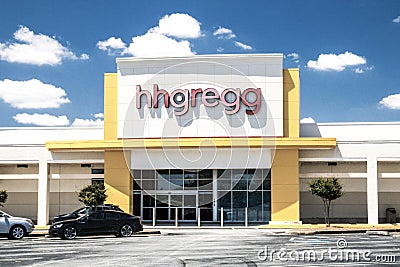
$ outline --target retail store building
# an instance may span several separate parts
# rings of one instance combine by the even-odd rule
[[[104,181],[108,195],[107,202],[117,204],[126,211],[143,216],[143,220],[151,222],[154,212],[158,222],[173,222],[177,216],[180,222],[220,222],[222,207],[224,222],[242,223],[246,220],[254,223],[283,222],[317,222],[323,217],[321,201],[307,192],[307,180],[317,177],[337,177],[344,183],[345,196],[333,203],[332,218],[340,222],[361,222],[376,223],[384,219],[386,208],[400,208],[399,188],[400,182],[400,123],[355,123],[299,124],[300,88],[299,69],[282,69],[283,54],[248,54],[244,55],[208,55],[179,58],[156,58],[150,59],[128,58],[117,59],[117,73],[104,74],[104,128],[0,128],[0,188],[9,191],[9,199],[4,210],[16,215],[30,217],[43,226],[54,216],[80,207],[76,192],[86,184]]]

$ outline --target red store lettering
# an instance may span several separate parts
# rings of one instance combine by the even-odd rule
[[[221,102],[225,107],[225,113],[231,115],[238,112],[242,102],[246,107],[246,115],[254,115],[260,110],[261,102],[261,88],[247,88],[241,93],[240,88],[227,88],[220,93],[214,88],[207,88],[203,90],[202,88],[194,89],[177,89],[169,93],[164,89],[159,89],[159,85],[155,84],[153,86],[153,97],[150,91],[142,90],[141,85],[136,85],[136,108],[140,110],[142,97],[146,97],[147,106],[150,108],[158,108],[159,103],[158,99],[163,100],[165,108],[168,108],[170,105],[181,110],[174,110],[175,116],[185,115],[189,108],[189,101],[191,107],[196,107],[199,93],[201,96],[201,102],[207,107],[215,107]],[[248,99],[252,97],[252,101]]]

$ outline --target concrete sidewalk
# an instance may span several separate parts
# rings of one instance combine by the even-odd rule
[[[298,235],[307,234],[311,235],[314,234],[329,234],[352,233],[366,233],[372,231],[398,232],[400,232],[400,224],[331,224],[329,228],[324,224],[276,224],[278,225],[272,224],[274,225],[262,225],[257,228],[264,229],[286,229],[288,234]]]
[[[33,231],[30,235],[31,236],[41,236],[48,235],[48,231],[50,226],[36,226],[35,224],[35,227]]]

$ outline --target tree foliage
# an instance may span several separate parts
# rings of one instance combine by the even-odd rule
[[[97,184],[89,185],[80,190],[78,194],[78,200],[83,203],[87,206],[95,206],[103,204],[107,197],[106,192],[106,190],[104,184],[98,183]]]
[[[7,191],[5,190],[0,190],[0,206],[3,207],[5,202],[7,201],[8,195]]]
[[[324,206],[324,210],[325,224],[330,227],[330,210],[331,202],[336,199],[340,198],[343,194],[343,186],[338,178],[326,178],[320,177],[310,181],[308,185],[309,185],[309,191],[314,195],[319,197],[323,200]]]

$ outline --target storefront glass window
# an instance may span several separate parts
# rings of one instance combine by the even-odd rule
[[[156,218],[160,220],[168,221],[174,221],[177,208],[179,220],[196,220],[199,211],[202,216],[200,220],[220,220],[220,209],[224,207],[224,221],[229,222],[241,222],[245,221],[245,211],[247,207],[248,219],[249,222],[268,222],[271,218],[271,174],[270,169],[238,169],[216,170],[217,178],[215,182],[213,179],[213,170],[173,170],[166,169],[162,170],[134,170],[134,195],[140,194],[142,196],[141,203],[137,206],[142,208],[141,213],[144,219],[151,217],[152,208],[156,208],[157,212]],[[213,204],[215,198],[217,206],[214,211]]]

